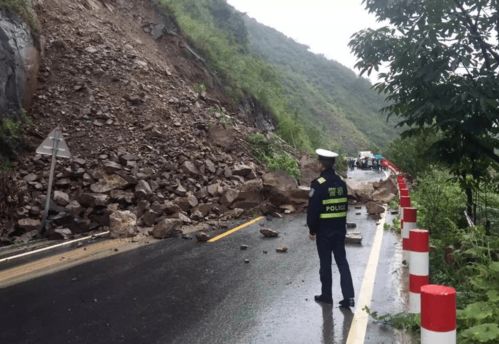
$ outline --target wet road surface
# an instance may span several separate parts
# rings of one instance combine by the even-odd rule
[[[338,270],[333,265],[333,306],[322,306],[313,301],[313,295],[320,291],[317,254],[314,242],[309,240],[304,214],[258,223],[241,230],[214,243],[201,244],[190,240],[171,239],[41,277],[0,290],[0,343],[254,343],[346,343],[353,316],[353,312],[340,310],[336,305],[341,298]],[[400,270],[400,240],[392,233],[385,231],[371,308],[385,312],[401,311],[404,306],[399,284]],[[357,223],[357,230],[363,234],[363,244],[359,246],[347,246],[347,252],[357,296],[362,282],[376,226],[375,221],[367,217],[364,209],[358,210],[351,206],[348,221]],[[365,343],[402,343],[407,341],[402,336],[369,321]],[[259,233],[261,224],[280,231],[280,238],[266,240]],[[378,174],[359,172],[353,178],[378,178]],[[278,253],[274,250],[283,244],[289,248],[288,253]],[[242,243],[249,246],[247,250],[240,250]]]

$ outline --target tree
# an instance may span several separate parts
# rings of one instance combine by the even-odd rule
[[[478,187],[481,180],[489,176],[488,168],[497,168],[499,157],[495,151],[499,146],[499,43],[499,0],[364,0],[362,4],[386,26],[376,29],[367,29],[354,34],[350,43],[350,47],[358,59],[356,66],[363,73],[381,70],[378,83],[373,86],[377,91],[384,94],[389,105],[384,109],[388,114],[397,116],[400,120],[398,125],[407,128],[404,134],[409,136],[423,128],[432,128],[438,132],[439,138],[432,146],[440,160],[448,165],[453,173],[459,180],[467,195],[467,208],[470,214],[474,214],[473,199],[473,190]]]

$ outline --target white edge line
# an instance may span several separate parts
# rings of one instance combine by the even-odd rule
[[[42,252],[47,251],[74,243],[90,239],[100,237],[106,235],[110,233],[109,231],[104,231],[106,232],[99,233],[81,238],[58,244],[46,247],[36,250],[27,252],[13,256],[0,259],[0,263],[1,263],[17,259],[23,257]]]
[[[384,233],[383,225],[386,220],[386,207],[380,223],[377,227],[372,246],[366,266],[366,268],[362,282],[359,295],[357,302],[357,307],[349,331],[346,342],[348,344],[359,344],[364,343],[369,317],[369,316],[364,309],[365,306],[370,307],[377,272]]]

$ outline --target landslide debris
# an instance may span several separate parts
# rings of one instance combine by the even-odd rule
[[[190,232],[200,224],[208,225],[208,229],[225,226],[228,221],[255,210],[265,213],[276,211],[281,204],[302,208],[309,196],[294,182],[286,179],[286,187],[280,184],[286,178],[279,174],[268,174],[253,158],[245,138],[256,130],[247,120],[247,114],[233,108],[224,96],[217,82],[199,59],[194,56],[186,41],[176,31],[176,25],[160,14],[150,0],[73,0],[44,0],[35,2],[35,8],[40,24],[40,35],[44,43],[38,85],[29,113],[32,122],[26,131],[25,140],[30,148],[13,165],[14,172],[10,179],[23,199],[15,206],[13,219],[1,219],[0,241],[5,244],[28,240],[35,236],[46,196],[50,158],[34,154],[34,150],[54,127],[60,127],[73,156],[67,160],[58,159],[55,177],[55,191],[50,214],[49,232],[53,238],[67,238],[75,234],[109,229],[112,236],[119,237],[149,234],[156,238],[166,238],[182,232]]]

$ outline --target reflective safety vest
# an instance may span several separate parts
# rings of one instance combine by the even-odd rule
[[[346,189],[340,186],[338,187],[329,187],[326,194],[327,198],[322,200],[322,210],[320,216],[321,219],[337,219],[346,218],[347,214],[348,202],[346,195]],[[319,179],[319,183],[321,182]]]

